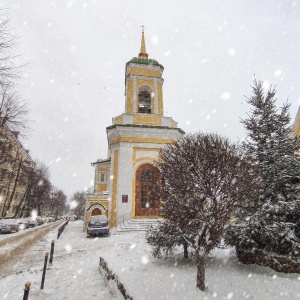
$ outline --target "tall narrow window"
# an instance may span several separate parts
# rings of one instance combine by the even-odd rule
[[[101,175],[100,181],[103,182],[105,181],[105,174],[103,172]]]
[[[140,113],[144,113],[151,114],[151,94],[147,91],[142,91],[139,93],[139,97],[138,112]]]

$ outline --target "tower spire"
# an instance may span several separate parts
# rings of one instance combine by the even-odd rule
[[[146,58],[148,58],[148,53],[147,55],[146,48],[144,34],[144,30],[145,26],[144,25],[140,26],[142,27],[142,31],[141,46],[140,50],[139,57]]]

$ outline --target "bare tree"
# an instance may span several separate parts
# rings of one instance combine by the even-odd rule
[[[11,33],[12,31],[9,25],[8,13],[4,10],[0,10],[0,129],[6,126],[10,131],[17,131],[24,137],[28,129],[28,111],[27,106],[19,97],[15,90],[15,82],[20,76],[21,71],[24,66],[16,64],[15,58],[17,57],[14,53],[16,42],[16,37]],[[6,131],[0,130],[0,138],[4,135]],[[0,145],[3,149],[3,141]]]
[[[0,128],[0,168],[1,172],[5,164],[13,160],[13,142],[11,138],[9,137],[8,132],[7,132],[2,128]]]
[[[162,200],[161,209],[162,216],[166,219],[165,224],[169,225],[172,230],[173,235],[177,235],[186,242],[195,254],[197,267],[197,288],[205,291],[205,261],[211,251],[219,244],[226,226],[230,222],[231,218],[237,215],[240,208],[245,202],[257,199],[257,182],[256,171],[250,161],[242,149],[225,138],[215,134],[199,134],[187,135],[180,140],[168,146],[162,150],[158,166],[161,178],[161,186],[159,195]],[[152,230],[150,244],[159,252],[160,244],[159,239],[155,239],[155,230]],[[162,245],[161,250],[166,250]]]
[[[14,54],[14,50],[16,43],[16,37],[11,33],[12,31],[10,27],[10,21],[8,17],[8,14],[6,10],[0,10],[0,84],[3,85],[11,86],[14,84],[14,80],[19,77],[20,73],[21,66],[16,65],[15,62],[16,55]]]
[[[55,194],[54,192],[51,199],[51,203],[49,207],[49,215],[60,216],[65,212],[67,204],[67,197],[63,191],[61,190],[55,189]]]
[[[26,189],[24,194],[19,204],[15,213],[15,216],[22,216],[27,217],[32,210],[36,210],[39,216],[41,214],[42,208],[48,204],[49,200],[49,195],[52,188],[50,181],[50,177],[48,167],[43,163],[37,160],[32,165],[28,166],[26,175],[26,179],[24,179],[26,185]]]
[[[85,206],[85,201],[86,201],[85,197],[85,193],[82,191],[78,191],[72,195],[70,201],[71,199],[71,209],[74,215],[75,215],[78,217],[82,217],[84,216]]]
[[[31,165],[31,161],[26,159],[20,152],[20,147],[12,157],[10,163],[10,168],[6,169],[0,169],[2,171],[1,174],[5,170],[3,178],[2,184],[5,183],[7,192],[4,201],[4,206],[1,217],[5,217],[10,209],[15,197],[18,188],[23,187],[26,189],[27,182],[29,179],[28,175],[29,169]]]
[[[27,211],[37,210],[39,216],[42,212],[49,205],[50,199],[50,195],[52,187],[50,180],[50,175],[48,167],[42,162],[36,161],[32,174],[33,176],[29,182],[29,198],[27,203],[27,207],[28,207]]]
[[[0,83],[0,128],[6,126],[12,131],[18,131],[23,137],[28,129],[28,122],[29,124],[28,116],[28,112],[27,105],[21,101],[17,93],[11,90],[12,88],[4,84]]]

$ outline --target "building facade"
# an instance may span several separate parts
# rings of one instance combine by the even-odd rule
[[[91,215],[104,214],[109,217],[111,228],[127,219],[142,218],[159,218],[159,201],[155,198],[154,191],[157,185],[157,171],[155,164],[159,157],[160,149],[183,136],[184,132],[180,129],[172,118],[164,116],[163,93],[163,66],[153,59],[148,58],[145,42],[144,32],[142,32],[140,54],[126,63],[125,78],[125,112],[113,119],[112,125],[106,128],[108,144],[108,158],[91,163],[95,170],[94,191],[86,195],[85,229]]]
[[[28,152],[21,143],[18,138],[18,132],[11,131],[7,126],[2,126],[0,129],[0,197],[0,218],[4,217],[8,218],[16,216],[17,210],[22,211],[22,205],[27,187],[27,176],[25,175],[28,167],[34,163]]]

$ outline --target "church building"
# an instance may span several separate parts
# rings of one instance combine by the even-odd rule
[[[296,117],[294,121],[293,128],[293,135],[296,136],[300,136],[300,107],[299,107]]]
[[[292,132],[294,136],[296,136],[300,137],[300,105],[296,116],[296,117],[294,121],[293,127],[293,131]],[[298,155],[300,155],[300,150],[299,148]]]
[[[155,198],[154,191],[157,184],[156,177],[157,171],[155,164],[159,157],[160,149],[183,136],[183,130],[177,127],[177,123],[170,117],[164,116],[163,90],[164,80],[162,76],[164,68],[157,60],[148,58],[145,41],[144,31],[142,31],[140,54],[126,63],[125,76],[125,111],[112,119],[112,125],[106,128],[108,144],[108,157],[104,159],[99,159],[91,164],[95,169],[94,192],[86,194],[85,219],[85,229],[91,216],[103,214],[108,216],[111,229],[125,220],[143,218],[159,218],[159,201]]]

